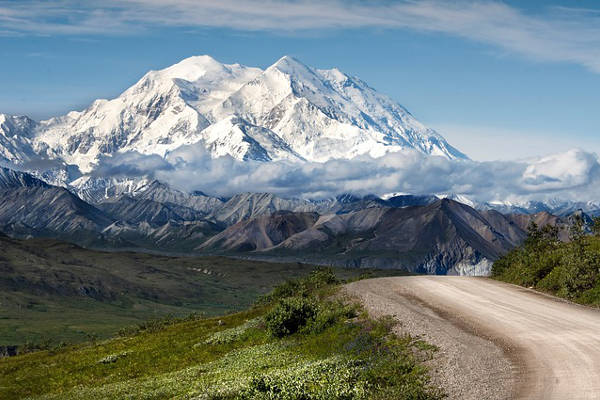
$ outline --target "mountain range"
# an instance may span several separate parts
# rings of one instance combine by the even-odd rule
[[[229,198],[218,198],[199,193],[184,193],[157,181],[115,183],[102,193],[82,189],[84,200],[66,188],[49,185],[27,173],[0,168],[0,231],[15,237],[46,237],[66,240],[94,248],[133,249],[163,253],[212,254],[270,260],[295,261],[337,266],[391,268],[423,273],[480,275],[488,273],[493,261],[520,243],[525,238],[528,224],[533,221],[542,226],[547,224],[558,225],[564,238],[573,220],[543,212],[533,214],[502,214],[493,210],[479,210],[451,199],[432,196],[397,195],[386,199],[375,196],[356,197],[348,194],[325,200],[284,199],[269,193],[242,193]]]
[[[437,155],[452,159],[466,159],[465,155],[453,147],[439,134],[420,123],[402,106],[371,88],[364,82],[337,69],[323,70],[312,68],[289,56],[283,57],[265,70],[234,64],[222,64],[207,55],[188,58],[163,70],[148,72],[134,85],[113,100],[96,100],[86,109],[38,122],[23,116],[0,115],[0,156],[10,165],[23,166],[37,159],[56,160],[64,176],[54,176],[54,183],[66,184],[80,176],[72,170],[65,172],[66,166],[75,166],[80,174],[91,174],[102,159],[119,153],[132,152],[168,158],[169,154],[181,147],[200,143],[212,157],[228,155],[240,161],[252,160],[264,162],[277,160],[322,162],[332,159],[349,159],[364,154],[375,156],[404,149],[414,149],[427,155]]]
[[[568,227],[572,213],[600,214],[600,204],[564,202],[486,203],[458,194],[401,194],[357,196],[349,193],[322,199],[284,198],[271,193],[240,193],[227,197],[182,191],[142,173],[118,173],[104,165],[112,162],[118,171],[120,156],[131,154],[156,157],[176,170],[179,154],[193,147],[192,158],[198,149],[211,158],[227,157],[242,163],[319,163],[341,159],[355,159],[360,167],[360,156],[380,157],[391,152],[413,151],[428,157],[441,157],[448,160],[468,160],[467,156],[449,144],[441,135],[417,121],[406,109],[364,82],[337,69],[315,69],[287,55],[264,70],[235,64],[223,64],[206,55],[188,58],[163,70],[151,71],[115,99],[94,101],[88,108],[39,122],[25,116],[0,115],[0,176],[0,231],[17,238],[48,237],[71,241],[89,247],[150,250],[160,252],[209,253],[359,267],[396,268],[425,273],[486,274],[494,260],[522,242],[529,221]]]
[[[199,146],[212,158],[228,156],[240,161],[303,163],[355,158],[362,155],[378,156],[408,149],[453,160],[464,160],[468,157],[449,144],[441,135],[417,121],[406,109],[388,97],[379,93],[358,78],[344,73],[335,68],[327,70],[312,68],[292,57],[285,56],[264,70],[235,64],[223,64],[208,56],[194,56],[162,70],[148,72],[136,83],[115,99],[94,101],[88,108],[43,121],[35,121],[29,117],[0,114],[0,165],[29,172],[49,184],[68,187],[86,201],[95,202],[87,196],[113,197],[115,193],[130,195],[151,180],[143,173],[99,169],[103,162],[119,163],[117,156],[132,153],[159,157],[169,162],[170,168],[177,168],[177,151],[192,146]],[[507,213],[532,213],[544,211],[564,216],[581,209],[590,214],[597,214],[600,204],[556,201],[537,202],[533,201],[483,203],[458,194],[444,195],[482,210],[492,209]]]

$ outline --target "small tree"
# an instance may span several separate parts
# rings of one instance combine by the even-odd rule
[[[540,241],[541,237],[541,233],[539,227],[536,222],[532,220],[529,224],[527,228],[527,237],[524,244],[529,247],[530,246],[536,246],[539,241]]]
[[[582,216],[580,215],[574,215],[572,225],[571,223],[570,230],[570,240],[575,242],[580,240],[584,237],[585,233],[585,224]]]
[[[592,232],[595,236],[600,237],[600,216],[593,218],[593,224],[591,228],[592,230]]]
[[[534,221],[531,221],[527,229],[528,235],[525,241],[525,246],[528,248],[537,249],[541,249],[556,245],[559,240],[559,230],[557,226],[549,224],[544,225],[541,229]]]

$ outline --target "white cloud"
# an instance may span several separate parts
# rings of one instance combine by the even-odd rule
[[[538,191],[559,190],[582,187],[593,184],[598,176],[598,156],[575,149],[561,154],[556,154],[540,158],[530,163],[522,174],[522,182],[525,189]]]
[[[451,161],[441,157],[428,157],[414,151],[391,153],[380,158],[362,157],[351,160],[333,160],[324,163],[248,162],[239,162],[230,157],[211,158],[202,144],[183,147],[169,154],[165,163],[158,160],[156,156],[144,156],[137,154],[122,155],[115,159],[107,158],[100,170],[116,174],[146,173],[183,190],[201,190],[207,193],[226,196],[241,192],[270,192],[289,197],[324,198],[347,192],[358,194],[401,192],[417,194],[446,193],[464,194],[480,201],[545,199],[560,198],[567,200],[595,200],[600,196],[600,164],[597,155],[576,149],[564,153],[522,161],[497,161],[493,162]]]
[[[447,34],[489,44],[501,49],[537,60],[569,62],[578,64],[600,74],[600,14],[597,10],[557,7],[544,9],[535,15],[496,1],[466,1],[450,2],[438,0],[369,2],[332,0],[303,0],[287,1],[265,0],[151,0],[61,1],[45,1],[25,0],[20,2],[0,1],[0,31],[45,34],[115,34],[140,31],[152,26],[211,27],[224,27],[238,30],[291,31],[322,30],[344,28],[371,28],[404,29]]]

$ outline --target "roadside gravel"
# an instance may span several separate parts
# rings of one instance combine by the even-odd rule
[[[510,350],[485,338],[484,332],[477,332],[463,324],[460,319],[446,314],[443,310],[423,302],[410,283],[410,278],[383,278],[358,281],[345,286],[345,292],[360,301],[374,318],[390,314],[399,322],[394,331],[399,335],[406,334],[420,337],[429,343],[437,346],[439,350],[435,353],[433,359],[427,362],[434,384],[445,389],[449,400],[499,400],[515,398],[515,382],[519,374],[519,368],[512,365],[510,358]]]

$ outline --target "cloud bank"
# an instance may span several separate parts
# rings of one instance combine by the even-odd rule
[[[264,163],[251,161],[241,162],[227,156],[214,159],[205,151],[204,144],[184,146],[168,154],[164,160],[157,156],[146,156],[135,153],[128,153],[104,160],[97,171],[102,174],[129,176],[134,175],[147,175],[186,191],[200,190],[213,195],[227,196],[242,192],[270,192],[286,197],[324,198],[346,193],[361,195],[400,192],[415,194],[464,194],[478,201],[511,201],[559,199],[582,201],[596,200],[600,198],[600,161],[597,155],[576,148],[567,152],[528,160],[484,162],[469,161],[451,161],[441,157],[426,156],[411,150],[387,154],[381,158],[361,157],[350,160],[333,160],[323,163],[299,163],[277,162]]]
[[[237,30],[289,32],[299,31],[365,28],[401,29],[446,34],[488,44],[505,51],[542,61],[569,62],[581,65],[600,74],[600,13],[596,10],[561,7],[548,7],[537,13],[526,12],[498,1],[447,1],[435,0],[413,1],[387,1],[375,2],[331,0],[302,0],[288,1],[266,0],[119,0],[92,1],[82,2],[73,0],[51,1],[22,0],[18,1],[0,1],[0,35],[47,34],[123,34],[141,32],[155,26],[184,27],[217,27]]]

